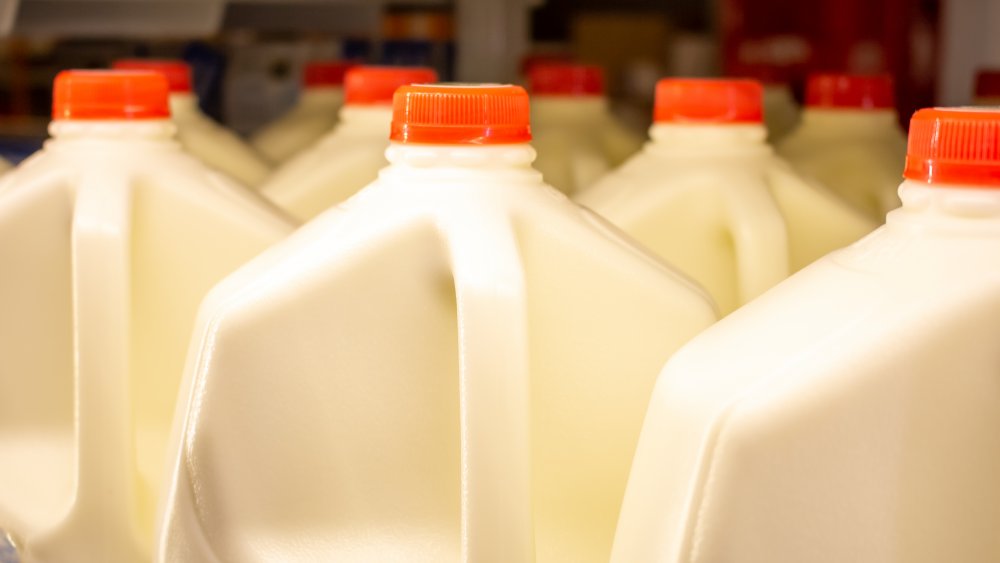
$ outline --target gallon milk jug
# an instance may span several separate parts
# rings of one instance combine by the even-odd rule
[[[344,96],[342,87],[345,73],[352,65],[344,61],[316,61],[306,65],[303,75],[303,90],[297,103],[289,112],[274,122],[264,127],[252,136],[251,141],[254,147],[274,164],[279,164],[309,146],[326,133],[335,125]]]
[[[674,356],[660,377],[641,436],[615,540],[613,563],[825,563],[844,562],[919,563],[1000,560],[1000,434],[1000,396],[998,389],[1000,326],[1000,112],[932,109],[916,112],[911,124],[901,209],[889,213],[885,226],[854,245],[823,258],[702,334]]]
[[[860,238],[875,227],[875,223],[830,193],[801,179],[768,147],[761,119],[761,85],[752,80],[662,79],[657,86],[651,139],[641,152],[579,196],[579,201],[608,219],[707,288],[724,314],[728,313],[827,252]]]
[[[340,112],[340,123],[317,142],[278,168],[262,189],[262,194],[296,218],[307,221],[331,206],[344,201],[363,187],[376,179],[379,170],[388,164],[385,157],[392,114],[392,95],[399,86],[414,83],[428,83],[437,81],[436,72],[430,68],[357,66],[347,72],[345,80],[346,103]]]
[[[1000,70],[981,70],[977,73],[975,81],[974,102],[976,105],[989,106],[996,106],[1000,105]]]
[[[527,94],[517,86],[414,85],[396,91],[389,161],[376,182],[324,214],[216,287],[203,306],[183,390],[189,406],[179,423],[156,553],[160,562],[459,562],[464,563],[607,562],[615,524],[639,428],[661,361],[715,318],[709,299],[701,290],[621,236],[619,232],[546,185],[532,166]]]
[[[150,561],[154,509],[165,466],[165,448],[198,302],[216,281],[293,229],[286,219],[256,195],[204,167],[172,140],[175,126],[170,120],[167,82],[160,74],[142,71],[66,71],[56,78],[51,136],[43,148],[0,181],[0,427],[0,551],[5,537],[13,538],[22,563],[72,562],[87,563]]]
[[[605,92],[603,71],[599,66],[567,63],[533,64],[528,74],[532,97],[532,120],[533,144],[539,154],[534,166],[541,171],[546,182],[567,194],[572,194],[588,186],[641,148],[642,139],[617,122],[611,114]]]
[[[128,59],[116,61],[112,67],[119,69],[146,70],[160,72],[167,78],[170,89],[170,112],[177,129],[177,139],[185,150],[209,166],[250,187],[258,186],[270,174],[270,167],[263,157],[237,135],[214,121],[200,110],[197,99],[192,90],[191,70],[189,65],[178,60]]]
[[[906,149],[905,136],[899,126],[894,101],[892,78],[886,75],[815,74],[807,80],[806,103],[799,127],[779,145],[778,150],[799,172],[818,181],[879,222],[883,221],[886,213],[900,205],[897,188]]]

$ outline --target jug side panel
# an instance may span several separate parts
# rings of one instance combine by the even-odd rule
[[[224,173],[248,187],[255,187],[263,183],[270,173],[270,168],[262,156],[258,155],[255,150],[235,134],[212,121],[207,117],[199,113],[178,121],[177,137],[184,149],[201,160],[210,167]]]
[[[785,218],[788,233],[791,271],[795,272],[824,255],[836,249],[849,245],[871,231],[877,226],[876,222],[823,188],[799,178],[785,162],[775,159],[767,170],[771,190]]]
[[[527,275],[532,375],[532,431],[533,489],[538,561],[607,562],[614,529],[641,422],[657,373],[674,350],[715,319],[708,297],[680,275],[669,271],[637,250],[599,219],[585,213],[589,221],[568,221],[562,217],[520,221],[518,232]]]
[[[726,420],[716,447],[717,454],[706,482],[694,541],[693,562],[720,561],[772,562],[861,560],[894,562],[987,561],[1000,558],[1000,541],[994,533],[1000,523],[1000,439],[994,429],[1000,424],[1000,397],[997,382],[1000,296],[996,288],[962,288],[929,304],[911,302],[871,321],[869,327],[812,347],[794,369],[800,377],[786,377],[746,397]]]
[[[312,258],[299,256],[270,270],[228,300],[212,299],[220,308],[205,311],[194,386],[179,470],[193,489],[173,492],[164,538],[179,545],[160,545],[161,553],[186,554],[210,544],[215,555],[201,554],[203,560],[274,561],[454,561],[459,558],[460,484],[458,340],[454,286],[442,240],[428,221],[410,222],[362,239],[337,233],[336,240],[313,241]],[[183,536],[197,520],[204,538]]]
[[[74,467],[73,328],[70,233],[73,208],[72,189],[57,177],[43,175],[0,195],[0,366],[0,472],[0,527],[22,538],[41,528],[52,524],[67,511],[72,500]]]

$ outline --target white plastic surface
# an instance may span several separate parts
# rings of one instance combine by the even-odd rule
[[[768,141],[773,144],[781,141],[796,128],[800,119],[800,109],[788,86],[781,84],[763,84],[762,99],[765,126],[768,132]]]
[[[542,172],[546,182],[564,193],[571,195],[584,189],[638,151],[643,142],[641,137],[632,133],[611,115],[607,100],[601,96],[533,96],[531,109],[533,144],[539,154],[534,166]]]
[[[898,123],[895,110],[850,110],[813,108],[803,111],[800,126],[778,146],[778,151],[801,173],[818,181],[879,222],[883,221],[886,213],[900,205],[897,191],[904,165],[906,153],[906,138]]]
[[[290,222],[272,206],[197,162],[171,139],[175,126],[166,120],[138,122],[52,122],[53,139],[0,182],[0,412],[0,525],[22,545],[22,563],[98,563],[150,561],[155,504],[165,467],[165,448],[197,305],[213,283],[292,230]]]
[[[345,200],[362,188],[376,179],[379,170],[389,164],[384,155],[388,146],[392,112],[391,106],[345,106],[340,113],[340,122],[315,143],[278,168],[261,189],[261,193],[290,214],[303,221],[309,220],[328,208]]]
[[[0,158],[0,175],[9,171],[13,168],[12,164],[7,160],[1,157]]]
[[[673,357],[659,379],[641,437],[615,541],[613,563],[779,563],[1000,561],[1000,434],[1000,394],[998,390],[1000,323],[1000,191],[934,187],[906,181],[900,189],[904,207],[889,214],[886,225],[859,243],[825,257],[703,333]]]
[[[762,125],[726,125],[722,126],[655,124],[651,129],[651,141],[638,154],[577,198],[579,202],[599,213],[704,286],[711,293],[723,313],[730,312],[825,253],[855,241],[875,227],[875,223],[827,191],[798,177],[764,142],[766,132]]]
[[[716,318],[706,294],[541,181],[530,165],[535,153],[528,145],[468,146],[391,145],[378,180],[338,207],[329,210],[217,286],[203,306],[182,392],[190,407],[180,420],[157,550],[157,562],[443,561],[525,563],[535,561],[606,562],[633,449],[653,381],[669,354]]]
[[[197,105],[197,99],[190,93],[174,93],[169,96],[172,117],[177,127],[177,137],[184,149],[210,167],[223,173],[249,187],[259,186],[269,175],[270,167],[263,157],[237,135],[214,121],[204,114]]]
[[[305,88],[298,102],[288,113],[255,133],[251,138],[252,145],[275,165],[283,163],[321,138],[335,126],[344,97],[342,88],[338,87]]]

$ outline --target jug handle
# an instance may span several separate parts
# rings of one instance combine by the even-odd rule
[[[458,311],[462,489],[462,561],[473,561],[478,563],[529,562],[534,560],[533,531],[531,516],[530,473],[529,368],[526,295],[523,267],[514,230],[507,216],[492,209],[457,214],[463,217],[448,232]]]
[[[145,556],[134,542],[121,545],[121,538],[137,538],[134,513],[138,496],[129,395],[129,368],[131,194],[129,178],[122,176],[108,177],[108,170],[102,170],[100,174],[84,175],[78,184],[71,233],[75,371],[76,466],[75,501],[63,521],[36,543],[41,550],[64,552],[72,560],[80,545],[100,546],[98,556],[110,560],[140,560]]]
[[[755,186],[741,185],[737,182],[726,186],[727,215],[729,219],[730,233],[735,249],[739,302],[745,304],[790,275],[790,255],[788,237],[785,221],[777,202],[768,189],[761,185],[759,189]]]

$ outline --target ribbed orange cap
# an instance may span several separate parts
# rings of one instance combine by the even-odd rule
[[[123,120],[162,119],[170,117],[168,101],[168,82],[161,73],[149,71],[113,70],[71,70],[60,72],[55,79],[53,97],[53,120]]]
[[[522,87],[509,85],[479,84],[445,84],[441,85],[415,85],[403,86],[396,91],[393,103],[393,118],[390,137],[393,141],[404,143],[439,144],[469,144],[476,145],[524,143],[531,140],[528,95]]]
[[[303,83],[305,87],[324,87],[339,86],[343,84],[346,72],[355,65],[354,63],[338,60],[324,60],[322,61],[313,61],[306,64],[303,76]]]
[[[596,65],[591,65],[567,63],[541,63],[533,66],[528,73],[529,84],[533,95],[572,96],[596,96],[603,95],[605,91],[604,74],[602,68]]]
[[[903,176],[908,179],[933,184],[951,184],[1000,188],[1000,110],[972,108],[935,108],[919,110],[911,117],[906,161]]]
[[[112,64],[112,68],[118,70],[146,70],[158,72],[166,78],[171,93],[188,93],[192,91],[192,74],[190,65],[183,61],[175,59],[119,59]]]
[[[345,104],[352,105],[388,105],[392,103],[394,93],[400,86],[417,83],[432,83],[438,80],[437,72],[430,68],[422,67],[375,66],[358,66],[350,69],[347,73],[345,79]]]
[[[886,74],[874,75],[864,75],[829,73],[817,73],[809,76],[807,81],[805,103],[806,107],[874,110],[894,108],[895,104],[892,77]]]
[[[667,78],[659,80],[656,87],[654,111],[654,122],[705,124],[733,124],[760,123],[762,119],[762,85],[755,80],[741,79],[712,79]]]

